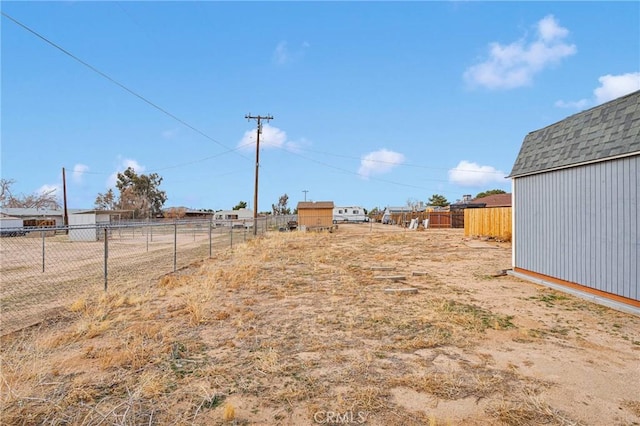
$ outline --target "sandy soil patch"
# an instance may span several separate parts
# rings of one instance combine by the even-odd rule
[[[69,305],[64,316],[2,339],[2,423],[7,424],[71,423],[76,424],[367,424],[371,425],[506,424],[640,424],[640,318],[600,306],[508,276],[493,276],[510,266],[511,247],[508,243],[466,241],[461,230],[401,231],[393,226],[367,225],[340,226],[335,233],[273,233],[153,282],[147,281],[94,298],[79,298]],[[414,287],[416,293],[384,291]]]

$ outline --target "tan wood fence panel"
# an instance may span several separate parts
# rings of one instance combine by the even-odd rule
[[[503,239],[510,242],[512,234],[512,207],[493,207],[491,208],[485,208],[465,209],[464,217],[464,222],[465,236],[485,236]]]

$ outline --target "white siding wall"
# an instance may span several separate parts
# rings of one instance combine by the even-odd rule
[[[518,178],[514,179],[514,266],[635,300],[640,300],[640,258],[640,229],[638,205],[640,201],[640,156],[625,158]]]
[[[81,225],[90,226],[96,224],[96,215],[87,213],[85,214],[73,214],[69,215],[69,239],[72,241],[98,241],[98,236],[96,230],[84,228],[80,229],[74,229],[74,226],[83,226]]]

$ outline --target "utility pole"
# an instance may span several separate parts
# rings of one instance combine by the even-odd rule
[[[305,195],[304,198],[305,203],[307,199],[307,193],[310,191],[306,190],[301,191],[304,192]]]
[[[68,230],[69,230],[68,226],[69,224],[68,220],[67,199],[66,178],[65,168],[63,166],[62,170],[63,192],[64,213],[63,220],[65,228],[65,234],[68,234]]]
[[[256,162],[255,169],[255,176],[254,199],[254,210],[253,217],[254,215],[253,232],[255,237],[257,234],[257,225],[258,203],[258,193],[259,159],[259,147],[260,135],[262,132],[262,125],[261,120],[270,120],[274,118],[270,115],[264,116],[252,116],[250,113],[244,116],[248,120],[254,119],[257,120]]]

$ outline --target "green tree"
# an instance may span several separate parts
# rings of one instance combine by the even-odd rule
[[[237,205],[232,208],[232,210],[239,210],[245,208],[247,208],[247,202],[243,201],[240,201]]]
[[[272,208],[274,216],[275,215],[280,215],[291,214],[291,210],[287,207],[289,197],[286,193],[279,197],[279,199],[278,204],[272,204]]]
[[[116,187],[120,193],[118,204],[119,208],[127,210],[133,210],[135,217],[154,217],[162,214],[162,207],[167,199],[165,191],[158,189],[163,179],[158,174],[154,173],[148,175],[142,174],[138,175],[133,168],[129,167],[122,173],[118,173],[117,178]]]
[[[477,194],[475,198],[482,198],[491,195],[499,194],[503,194],[507,193],[503,190],[499,189],[494,189],[492,190],[484,191]]]
[[[445,196],[438,194],[434,194],[429,198],[428,203],[428,205],[434,206],[445,207],[449,205],[450,204],[446,198]]]

